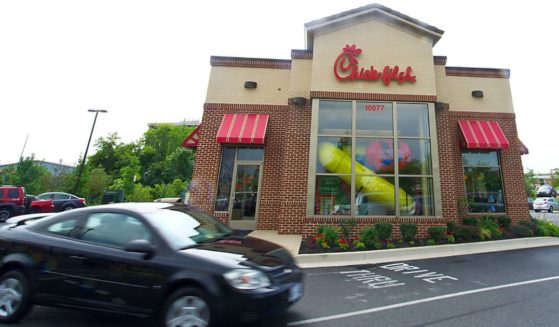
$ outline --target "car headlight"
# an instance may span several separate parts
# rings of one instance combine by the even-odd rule
[[[257,270],[249,269],[235,269],[224,274],[225,280],[232,286],[238,289],[255,289],[260,288],[267,287],[271,285],[269,278],[263,273]]]

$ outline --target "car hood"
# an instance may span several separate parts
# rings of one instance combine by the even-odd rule
[[[265,270],[269,270],[288,265],[294,260],[287,250],[276,244],[260,239],[252,237],[231,237],[217,240],[213,242],[200,244],[195,247],[182,250],[180,252],[187,255],[197,257],[214,262],[214,263],[232,268],[247,267],[257,267]]]

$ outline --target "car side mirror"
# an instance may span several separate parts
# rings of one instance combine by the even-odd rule
[[[134,240],[128,243],[125,247],[125,251],[130,252],[143,253],[145,254],[145,258],[147,259],[152,256],[155,252],[155,248],[149,241],[142,239],[137,239],[139,240]]]

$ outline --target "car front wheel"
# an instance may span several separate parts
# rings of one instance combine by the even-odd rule
[[[0,279],[0,323],[9,323],[18,321],[21,318],[28,313],[31,307],[29,287],[26,277],[19,271],[15,270],[5,273]]]
[[[168,327],[186,326],[203,327],[211,326],[213,323],[212,311],[209,297],[204,292],[197,288],[186,287],[178,290],[171,294],[165,302],[161,315],[161,326]]]
[[[553,212],[553,208],[551,205],[548,210],[549,213],[552,213]]]
[[[11,209],[7,208],[0,208],[0,222],[3,222],[12,216],[12,213]]]

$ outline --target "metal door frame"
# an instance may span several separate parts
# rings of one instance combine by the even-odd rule
[[[232,178],[231,187],[230,198],[228,212],[228,224],[231,228],[235,229],[246,230],[255,230],[257,226],[258,220],[259,205],[260,199],[262,174],[263,162],[259,160],[235,160]],[[236,221],[232,220],[234,200],[236,192],[234,191],[236,187],[238,167],[240,165],[255,165],[259,167],[258,185],[255,211],[254,220],[248,221]]]

